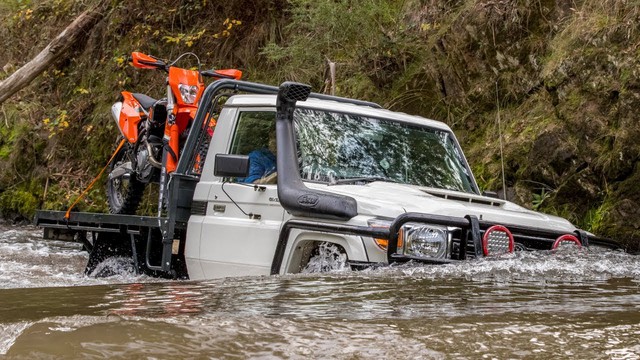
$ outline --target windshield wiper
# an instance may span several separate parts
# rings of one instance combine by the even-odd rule
[[[347,178],[335,180],[328,185],[347,184],[360,183],[369,183],[377,181],[381,181],[397,183],[398,181],[387,177],[381,176],[373,176],[369,177],[361,177]]]

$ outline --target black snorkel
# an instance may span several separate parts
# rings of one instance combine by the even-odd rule
[[[280,203],[287,211],[296,216],[315,217],[348,220],[357,215],[357,201],[351,197],[310,189],[304,184],[300,178],[294,131],[293,118],[296,102],[307,100],[312,88],[308,85],[292,82],[285,82],[280,85],[277,96],[276,107],[277,166],[278,176],[278,195]]]

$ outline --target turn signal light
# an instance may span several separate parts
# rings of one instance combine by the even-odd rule
[[[377,246],[383,250],[386,251],[388,247],[388,241],[390,240],[379,238],[374,238],[374,240]],[[403,240],[404,234],[404,230],[400,229],[398,236],[397,248],[401,248],[404,244]]]

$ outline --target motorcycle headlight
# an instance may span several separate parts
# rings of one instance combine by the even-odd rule
[[[444,258],[448,255],[449,239],[449,232],[446,227],[442,227],[434,225],[418,224],[410,224],[403,225],[400,234],[404,239],[402,248],[398,247],[398,253],[403,253],[407,255],[424,258]]]
[[[198,91],[198,87],[194,85],[179,84],[178,86],[182,100],[187,104],[192,104],[195,102]]]

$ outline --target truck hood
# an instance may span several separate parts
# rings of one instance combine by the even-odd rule
[[[483,196],[460,192],[401,184],[382,182],[374,182],[364,185],[332,185],[306,184],[311,188],[353,197],[358,202],[358,214],[365,215],[394,218],[405,212],[416,212],[446,216],[461,217],[468,215],[474,215],[480,219],[498,224],[509,224],[569,232],[573,232],[576,228],[568,221],[562,218],[533,211],[527,209],[508,201]]]

